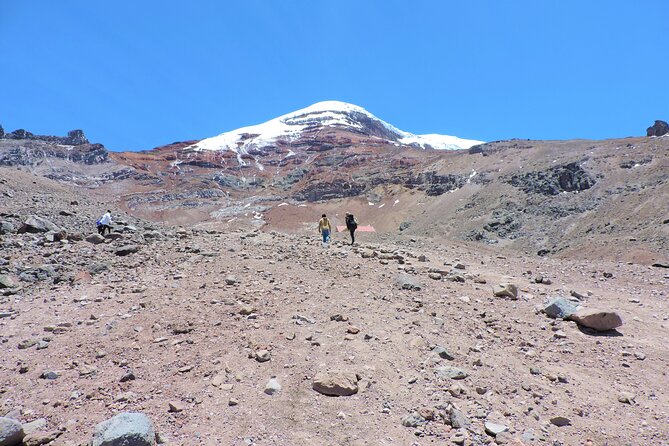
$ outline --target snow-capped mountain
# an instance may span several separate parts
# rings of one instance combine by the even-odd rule
[[[452,150],[467,149],[483,141],[463,139],[453,136],[435,134],[417,135],[400,130],[378,118],[363,108],[352,104],[336,101],[324,101],[257,125],[245,127],[202,140],[186,149],[196,151],[234,151],[242,164],[242,155],[269,148],[276,147],[277,143],[291,143],[298,140],[307,134],[313,136],[323,129],[329,128],[338,129],[373,138],[379,138],[397,146],[405,145],[423,149]]]

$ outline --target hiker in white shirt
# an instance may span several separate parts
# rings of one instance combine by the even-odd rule
[[[102,235],[104,235],[106,229],[108,233],[111,233],[111,229],[112,219],[111,212],[112,211],[108,210],[107,211],[98,221],[98,233]]]

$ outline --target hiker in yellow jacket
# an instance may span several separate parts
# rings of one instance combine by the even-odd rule
[[[330,239],[330,235],[332,230],[332,227],[330,222],[326,215],[327,214],[322,214],[322,217],[319,222],[318,229],[322,237],[323,243],[324,245],[328,243]]]

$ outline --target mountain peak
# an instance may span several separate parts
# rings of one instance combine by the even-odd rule
[[[309,106],[278,117],[261,124],[239,128],[201,141],[187,148],[196,151],[230,151],[235,152],[241,165],[246,165],[242,160],[242,156],[252,152],[263,151],[263,148],[272,149],[279,143],[289,144],[302,138],[307,134],[326,128],[338,129],[359,135],[385,140],[391,145],[427,149],[453,150],[464,149],[483,142],[472,140],[467,140],[452,136],[435,134],[427,135],[417,135],[403,131],[380,119],[362,107],[345,102],[330,100],[315,103]]]

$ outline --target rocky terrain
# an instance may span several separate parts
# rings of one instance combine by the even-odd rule
[[[667,266],[589,259],[572,250],[570,257],[526,255],[508,245],[425,237],[415,227],[429,224],[416,218],[407,230],[358,234],[358,245],[349,246],[345,235],[337,233],[327,249],[319,242],[313,215],[329,208],[357,205],[355,201],[276,206],[275,211],[291,215],[292,232],[271,229],[271,220],[261,229],[245,223],[233,228],[215,223],[183,227],[149,221],[115,209],[114,232],[104,237],[94,234],[93,221],[109,206],[96,189],[86,189],[11,168],[0,168],[0,288],[0,433],[23,437],[26,445],[125,444],[130,444],[221,445],[431,445],[669,445],[668,357],[664,340],[669,327]],[[507,175],[509,192],[535,183],[527,193],[550,198],[554,188],[590,191],[604,180],[570,166],[548,177],[529,163],[528,174]],[[659,152],[650,163],[640,164],[636,157],[624,157],[642,166],[663,162]],[[484,151],[509,150],[498,143],[484,146]],[[591,317],[574,307],[604,311]]]
[[[669,395],[666,390],[669,355],[664,344],[669,322],[669,214],[669,141],[663,120],[655,122],[644,137],[605,140],[469,142],[467,150],[435,150],[463,140],[439,135],[414,135],[397,129],[357,107],[339,103],[334,110],[308,108],[265,123],[197,141],[178,142],[143,152],[110,152],[77,130],[64,137],[34,135],[21,129],[0,136],[0,445],[234,445],[543,445],[558,446],[669,445]],[[323,212],[341,226],[348,211],[377,232],[360,232],[353,247],[340,232],[326,248],[320,243],[315,223]],[[104,236],[95,233],[95,220],[108,208],[114,215],[113,232]]]
[[[110,152],[98,144],[89,144],[83,133],[71,132],[69,137],[35,137],[24,131],[15,131],[0,139],[0,164],[89,189],[99,198],[114,201],[114,207],[150,221],[223,229],[258,228],[298,231],[302,221],[313,219],[313,208],[325,209],[339,220],[342,211],[353,211],[364,222],[381,231],[398,232],[400,226],[411,235],[453,239],[509,247],[526,254],[624,261],[646,264],[665,262],[669,246],[669,227],[666,203],[669,198],[669,140],[662,120],[647,130],[651,136],[604,140],[538,141],[514,140],[472,145],[468,150],[434,150],[412,142],[408,135],[351,105],[353,111],[297,112],[265,123],[198,141],[178,142],[143,152]]]

